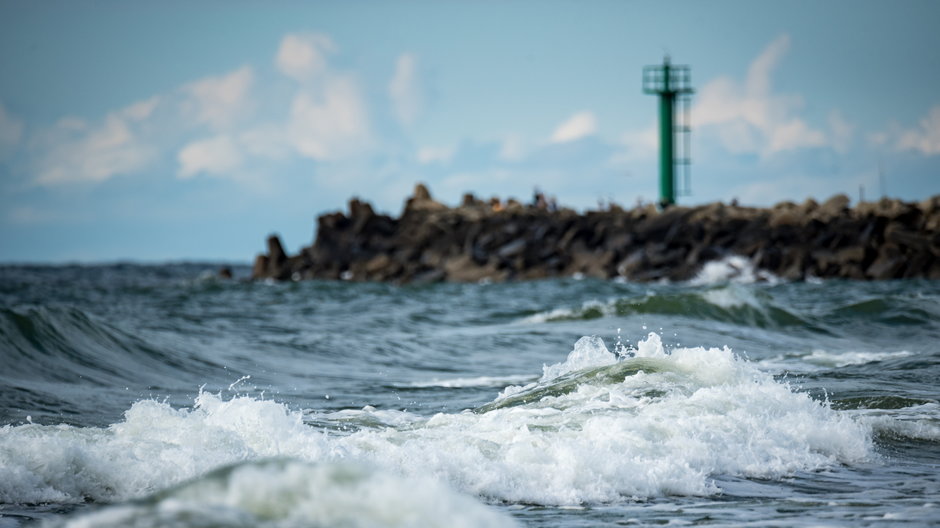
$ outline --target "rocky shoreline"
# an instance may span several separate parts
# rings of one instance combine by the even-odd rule
[[[375,213],[368,203],[352,199],[347,213],[338,212],[319,216],[315,243],[288,257],[277,235],[267,238],[267,253],[256,257],[251,278],[283,280],[324,279],[405,283],[449,281],[462,282],[519,280],[566,276],[621,277],[631,281],[688,280],[694,277],[705,263],[734,255],[745,257],[756,267],[787,280],[803,280],[811,277],[874,280],[909,278],[940,279],[940,195],[915,203],[889,199],[861,203],[850,209],[846,195],[837,195],[820,204],[811,199],[802,203],[782,202],[770,208],[755,208],[715,203],[694,207],[673,206],[661,211],[653,205],[626,210],[614,205],[603,211],[550,210],[542,204],[527,206],[517,202],[481,201],[468,193],[459,207],[449,207],[434,200],[425,186],[418,184],[399,218]]]

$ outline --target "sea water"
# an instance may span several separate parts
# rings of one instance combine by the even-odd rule
[[[690,283],[657,284],[565,279],[498,284],[440,284],[401,286],[347,282],[255,282],[216,279],[213,264],[0,267],[0,527],[24,526],[439,526],[444,527],[686,525],[937,525],[940,515],[940,284],[928,281],[786,283],[734,260],[711,266]],[[236,279],[249,271],[236,266]]]

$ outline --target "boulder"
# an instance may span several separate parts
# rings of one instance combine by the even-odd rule
[[[268,278],[267,272],[268,268],[268,258],[265,254],[260,254],[256,256],[253,266],[251,277],[254,280]]]
[[[868,267],[865,272],[866,276],[871,279],[878,280],[884,280],[898,278],[904,267],[904,258],[900,251],[896,246],[890,245],[884,245],[880,250],[877,257]]]
[[[813,214],[814,217],[824,222],[828,222],[838,217],[843,216],[847,212],[850,201],[849,197],[844,194],[839,194],[833,196],[814,209]]]
[[[788,279],[799,280],[808,276],[873,279],[940,276],[940,196],[914,203],[890,199],[861,203],[851,210],[846,195],[836,195],[820,204],[809,198],[804,203],[782,202],[768,209],[713,203],[691,208],[676,206],[661,211],[651,204],[626,211],[619,207],[580,214],[572,210],[524,206],[515,200],[484,202],[467,193],[458,207],[450,208],[434,200],[426,185],[417,184],[400,218],[377,214],[370,204],[355,197],[348,202],[348,213],[336,212],[318,216],[316,241],[293,257],[287,255],[277,235],[268,237],[266,253],[256,257],[252,270],[253,279],[299,280],[312,278],[412,282],[530,279],[577,274],[606,278],[618,276],[636,280],[686,280],[706,262],[728,255],[744,255],[760,267]]]
[[[403,214],[410,212],[416,212],[441,211],[448,208],[432,198],[429,189],[423,184],[417,183],[411,197],[406,200],[405,209]]]
[[[443,270],[447,280],[455,282],[477,282],[485,279],[494,280],[504,280],[508,274],[500,271],[494,266],[489,264],[482,266],[478,264],[471,258],[466,255],[458,255],[445,260],[443,264]]]

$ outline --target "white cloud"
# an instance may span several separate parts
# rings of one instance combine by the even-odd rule
[[[921,119],[919,127],[900,131],[896,133],[898,135],[895,145],[896,150],[914,150],[928,156],[940,154],[940,104],[931,108],[927,116]]]
[[[189,86],[201,88],[190,92],[199,94],[200,121],[223,133],[189,143],[177,153],[178,177],[186,179],[202,174],[223,177],[246,183],[261,183],[251,174],[259,171],[259,162],[283,161],[297,155],[319,161],[334,161],[358,152],[370,144],[368,113],[357,82],[353,77],[332,71],[327,56],[337,49],[328,36],[320,34],[288,34],[281,41],[275,60],[277,68],[285,75],[300,82],[293,96],[284,100],[286,119],[282,121],[256,122],[235,122],[240,110],[247,101],[254,74],[248,66],[221,77],[205,79]]]
[[[449,162],[452,158],[455,152],[454,147],[422,147],[418,149],[416,158],[420,164],[443,163]]]
[[[851,133],[846,123],[840,120],[835,122],[830,118],[833,133],[832,137],[808,124],[798,113],[804,103],[799,95],[780,95],[772,92],[771,77],[778,63],[788,50],[790,42],[789,36],[783,35],[772,42],[751,64],[743,85],[727,77],[720,77],[707,83],[696,97],[692,112],[692,124],[695,129],[702,129],[702,134],[715,133],[725,149],[733,153],[757,153],[763,156],[801,148],[831,146],[846,141],[846,136]]]
[[[401,123],[405,125],[413,124],[421,110],[422,96],[417,76],[417,60],[414,54],[406,53],[399,56],[396,62],[396,67],[394,75],[389,85],[388,92],[396,115]]]
[[[244,66],[225,75],[206,77],[186,85],[181,89],[188,97],[183,104],[183,110],[186,115],[190,116],[198,123],[208,125],[216,130],[224,130],[229,128],[249,112],[251,108],[250,95],[251,88],[254,81],[254,72],[250,66]]]
[[[321,161],[342,158],[362,150],[370,144],[369,122],[365,104],[360,95],[358,85],[352,78],[341,76],[333,76],[323,84],[322,90],[310,91],[302,91],[294,97],[290,110],[290,118],[287,129],[288,141],[302,156]]]
[[[24,127],[22,122],[8,113],[4,105],[0,102],[0,161],[11,155],[19,144],[23,134]]]
[[[79,119],[67,118],[60,121],[50,130],[43,134],[39,141],[44,154],[38,162],[36,182],[46,186],[84,182],[103,182],[117,175],[132,173],[146,166],[156,156],[156,150],[141,139],[139,132],[158,103],[158,98],[151,98],[110,113],[98,125],[91,125]]]
[[[658,122],[653,121],[646,128],[625,133],[621,139],[621,143],[626,147],[625,151],[618,152],[615,156],[614,161],[620,163],[642,159],[647,159],[652,157],[658,155],[659,141],[659,137]]]
[[[270,160],[280,161],[290,157],[291,151],[283,124],[277,123],[267,123],[255,126],[236,135],[237,143],[244,152],[252,156]]]
[[[527,154],[527,147],[522,137],[517,134],[510,134],[503,140],[499,155],[499,160],[510,162],[515,162],[524,159]]]
[[[323,34],[314,33],[306,34],[288,34],[282,40],[276,56],[276,64],[279,70],[285,75],[301,82],[307,82],[315,79],[327,70],[328,66],[327,56],[336,51],[336,47],[331,38]]]
[[[841,113],[835,110],[830,113],[828,118],[830,130],[830,134],[832,146],[839,152],[844,154],[848,151],[851,144],[855,128],[852,124],[845,120]]]
[[[318,34],[289,34],[282,38],[275,59],[278,70],[298,82],[287,97],[260,99],[264,92],[275,88],[259,85],[255,69],[250,64],[220,75],[203,77],[184,84],[171,93],[156,96],[113,111],[98,120],[66,118],[32,136],[35,183],[46,186],[80,182],[101,183],[118,175],[140,172],[161,156],[177,160],[176,177],[187,180],[203,174],[257,184],[257,174],[268,173],[270,163],[300,158],[334,162],[340,160],[349,162],[375,145],[368,108],[359,83],[353,75],[333,69],[328,60],[336,48],[329,36]],[[397,74],[390,91],[396,98],[401,119],[415,119],[421,102],[417,97],[415,57],[405,54],[399,58]],[[23,126],[0,106],[0,155],[22,142]],[[270,115],[283,115],[280,119],[261,120],[254,110],[263,100]],[[179,137],[179,130],[194,131],[193,124],[202,137]],[[446,157],[444,150],[432,155],[427,150],[418,157]]]
[[[136,121],[142,121],[149,118],[160,103],[162,99],[160,96],[154,96],[150,98],[133,104],[121,110],[122,115],[129,119]]]
[[[877,147],[881,147],[888,143],[890,136],[889,132],[873,132],[868,135],[868,140],[871,146]]]
[[[267,172],[265,164],[287,160],[292,153],[282,124],[267,123],[233,134],[222,134],[190,142],[177,153],[178,170],[177,177],[185,180],[204,174],[249,184],[256,188],[262,183],[259,179]]]
[[[560,143],[572,141],[594,134],[596,131],[596,119],[593,113],[588,111],[583,111],[575,114],[557,127],[551,137],[551,141],[555,143]]]
[[[195,141],[188,144],[179,152],[177,158],[180,166],[177,176],[182,179],[191,178],[200,173],[222,176],[231,176],[233,172],[240,168],[243,162],[243,158],[239,147],[231,137],[226,135],[220,135],[211,138]]]

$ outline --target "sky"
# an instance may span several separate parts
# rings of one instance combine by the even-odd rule
[[[883,196],[919,201],[940,191],[940,2],[848,0],[766,2],[574,1],[547,0],[275,2],[0,1],[0,262],[80,262],[214,260],[249,263],[270,233],[278,233],[291,253],[313,242],[317,215],[343,209],[353,195],[372,203],[377,210],[397,216],[416,182],[426,182],[435,198],[455,206],[465,192],[530,201],[536,187],[565,205],[583,211],[611,201],[627,206],[658,200],[657,99],[642,92],[642,67],[661,63],[665,54],[691,69],[691,192],[677,201],[686,206],[718,201],[765,206],[781,201],[824,200],[837,192],[872,201]]]

